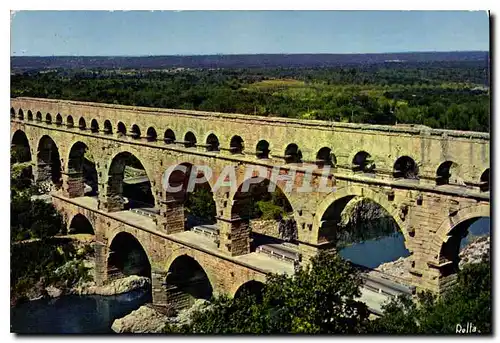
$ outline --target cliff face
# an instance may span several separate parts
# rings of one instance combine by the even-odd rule
[[[476,238],[465,247],[459,254],[460,258],[459,267],[461,267],[466,264],[473,263],[477,263],[481,261],[483,256],[490,254],[490,236],[482,236]]]
[[[355,197],[347,203],[340,215],[338,238],[340,243],[352,243],[384,237],[395,233],[399,230],[394,220],[385,209],[376,203],[368,199],[360,197]]]

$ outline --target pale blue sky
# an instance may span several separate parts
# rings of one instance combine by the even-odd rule
[[[432,51],[489,50],[489,23],[487,12],[447,11],[239,11],[133,11],[123,12],[91,11],[21,11],[14,14],[11,24],[11,55],[156,55],[242,54],[265,53],[370,53],[387,52]]]

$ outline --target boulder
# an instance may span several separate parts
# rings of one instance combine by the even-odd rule
[[[45,290],[47,293],[49,297],[54,298],[58,297],[62,295],[62,290],[53,286],[49,286],[45,288]]]
[[[145,305],[121,318],[115,320],[110,328],[117,333],[162,333],[167,323],[168,317],[150,306]]]
[[[82,284],[72,289],[71,293],[82,295],[88,295],[92,294],[99,295],[115,295],[129,292],[134,290],[147,288],[150,284],[150,279],[146,277],[134,275],[131,275],[126,277],[114,280],[102,286],[97,286],[92,282]]]

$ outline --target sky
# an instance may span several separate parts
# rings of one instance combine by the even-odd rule
[[[258,11],[48,11],[18,11],[11,16],[11,56],[112,56],[238,54],[277,53],[369,53],[423,51],[489,50],[489,19],[486,11]]]

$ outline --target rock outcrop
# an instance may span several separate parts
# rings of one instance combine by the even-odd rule
[[[70,290],[70,293],[74,294],[83,295],[113,295],[125,293],[129,292],[133,290],[142,289],[149,287],[150,283],[150,279],[146,277],[134,275],[131,275],[126,277],[114,280],[102,286],[97,286],[92,282],[82,284]]]
[[[169,325],[174,327],[178,326],[189,325],[195,312],[203,311],[209,308],[210,304],[207,300],[201,299],[196,299],[192,307],[180,311],[175,315],[168,315],[175,313],[168,309],[163,312],[151,305],[145,305],[123,317],[115,320],[112,325],[111,329],[118,333],[161,333],[165,332],[165,327]]]
[[[390,279],[395,282],[404,283],[404,280],[409,280],[411,279],[409,271],[411,266],[410,267],[410,262],[408,258],[404,257],[400,257],[400,258],[394,261],[385,263],[378,266],[375,270],[384,273]]]
[[[168,321],[167,316],[150,306],[145,305],[121,318],[115,320],[110,328],[117,333],[162,333]]]
[[[490,254],[490,236],[482,236],[476,238],[465,247],[459,254],[460,258],[459,267],[461,267],[466,264],[472,263],[476,263],[480,262],[485,254],[488,255]]]

